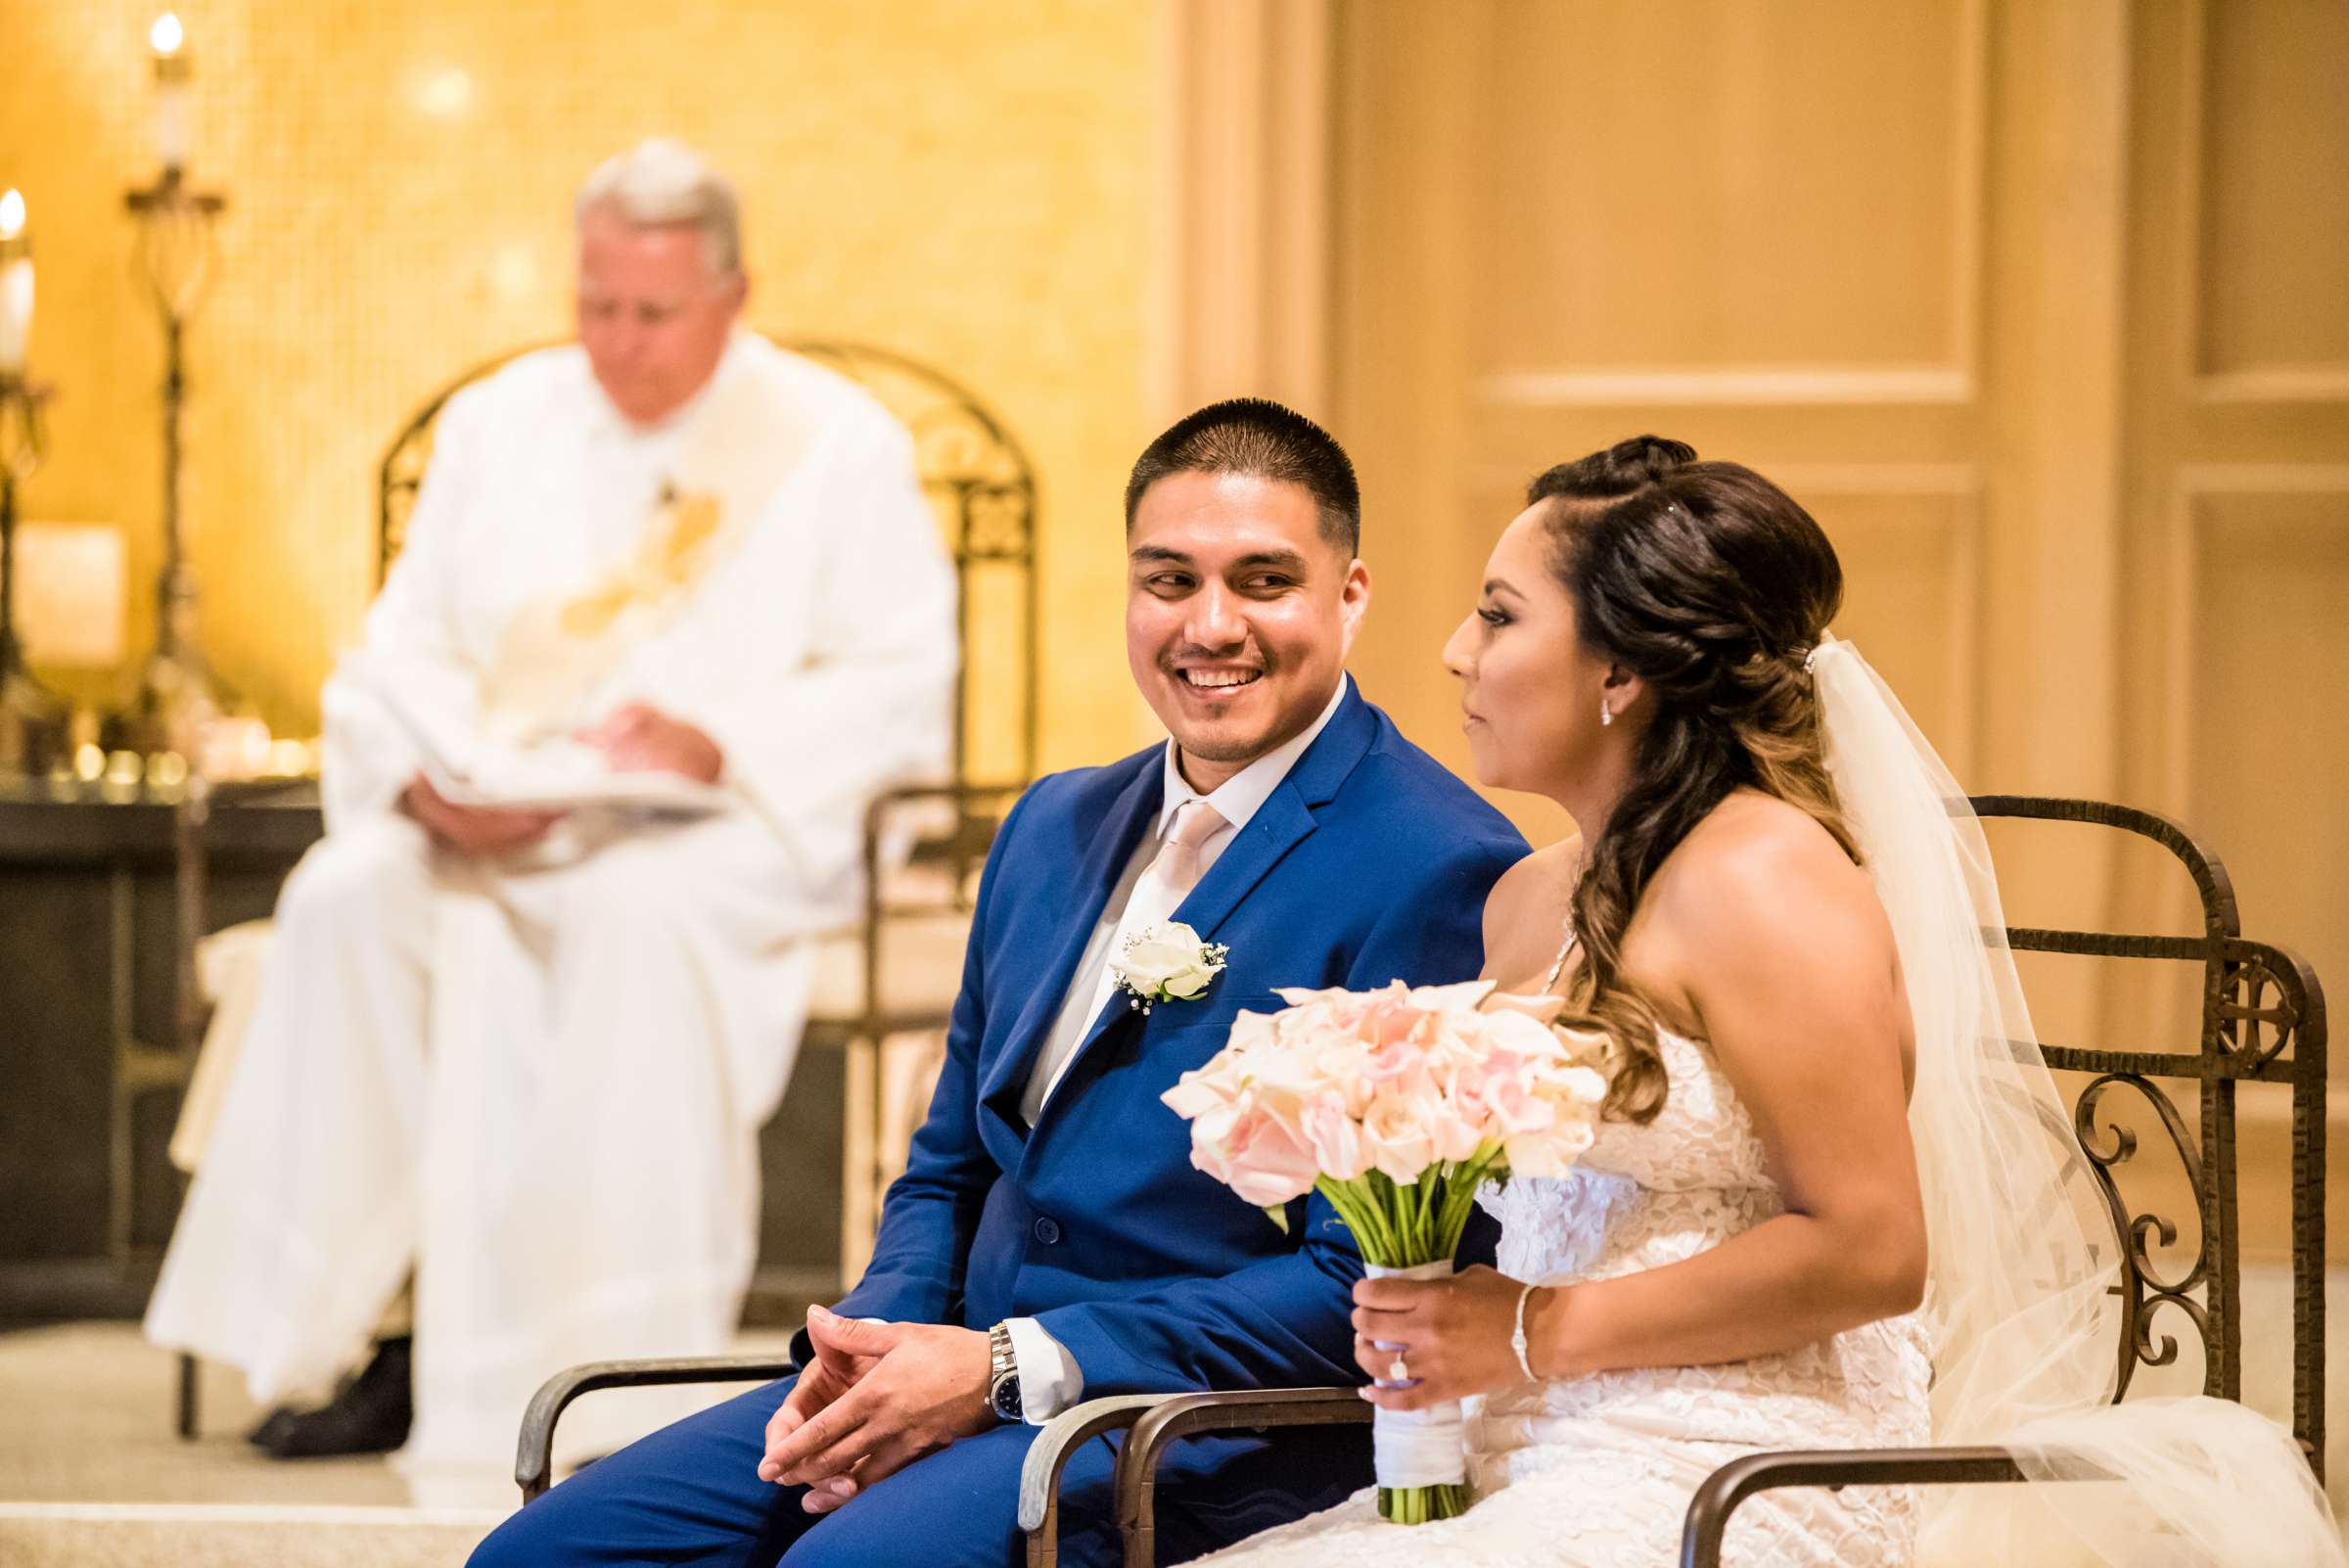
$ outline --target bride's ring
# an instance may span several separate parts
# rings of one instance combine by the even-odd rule
[[[1400,1383],[1409,1381],[1409,1372],[1403,1356],[1399,1352],[1387,1369],[1389,1381]]]

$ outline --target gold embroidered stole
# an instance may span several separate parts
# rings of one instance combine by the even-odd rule
[[[582,586],[528,601],[507,623],[497,658],[481,682],[482,719],[486,734],[508,745],[528,746],[595,719],[582,707],[633,651],[672,623],[709,573],[735,547],[805,459],[814,434],[802,407],[756,364],[724,367],[701,405],[688,415],[692,425],[649,521],[632,549]]]

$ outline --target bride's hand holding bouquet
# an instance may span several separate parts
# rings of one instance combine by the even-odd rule
[[[1520,1326],[1531,1341],[1543,1338],[1535,1318],[1549,1297],[1536,1285],[1520,1319],[1518,1307],[1526,1285],[1480,1264],[1442,1278],[1365,1277],[1354,1286],[1356,1360],[1375,1381],[1359,1392],[1382,1410],[1421,1411],[1521,1382],[1526,1370],[1553,1376],[1559,1369],[1543,1365],[1521,1368],[1511,1340]],[[1382,1346],[1404,1346],[1410,1378],[1397,1384],[1386,1377],[1396,1355]]]

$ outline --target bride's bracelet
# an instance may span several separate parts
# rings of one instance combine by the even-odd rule
[[[1515,1306],[1514,1320],[1510,1343],[1523,1377],[1528,1381],[1539,1381],[1530,1364],[1525,1319],[1527,1304],[1533,1291],[1540,1287],[1540,1280],[1526,1282],[1522,1287]]]

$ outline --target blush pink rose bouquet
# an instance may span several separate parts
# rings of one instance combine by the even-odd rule
[[[1286,1223],[1281,1206],[1313,1190],[1324,1195],[1353,1232],[1370,1272],[1424,1278],[1448,1275],[1479,1186],[1514,1176],[1564,1176],[1591,1141],[1607,1080],[1590,1064],[1604,1059],[1604,1038],[1554,1026],[1556,999],[1499,995],[1491,981],[1414,989],[1398,982],[1379,992],[1283,990],[1281,1012],[1239,1014],[1224,1048],[1162,1096],[1191,1127],[1193,1164]],[[1455,1516],[1467,1506],[1460,1407],[1455,1402],[1421,1411],[1377,1411],[1374,1444],[1381,1516],[1405,1524]]]

